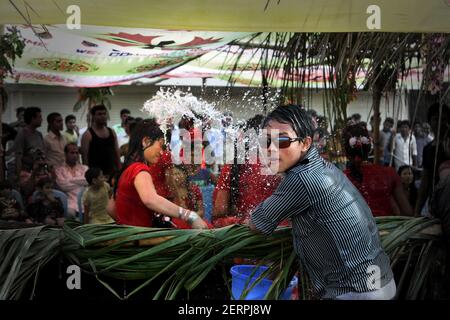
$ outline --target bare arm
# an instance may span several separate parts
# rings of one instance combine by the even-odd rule
[[[228,190],[218,190],[217,192],[213,210],[214,217],[219,217],[226,216],[229,212],[230,191]]]
[[[413,216],[413,210],[410,205],[402,186],[400,184],[398,187],[394,189],[394,198],[400,210],[400,214],[402,215],[409,216]]]
[[[81,141],[81,151],[83,163],[84,164],[88,166],[89,166],[88,157],[89,150],[89,146],[91,142],[92,138],[92,136],[88,130],[83,134]]]
[[[150,174],[147,172],[142,171],[135,177],[134,181],[134,185],[138,193],[141,200],[146,207],[152,210],[171,217],[178,218],[179,216],[179,206],[158,195],[156,191]],[[206,223],[199,217],[192,225],[193,228],[207,228]]]
[[[113,197],[111,197],[108,202],[107,208],[107,212],[111,218],[115,221],[117,221],[116,209],[115,205],[115,201]]]
[[[116,156],[114,160],[117,167],[117,168],[121,168],[120,157],[121,157],[120,152],[120,148],[119,148],[117,136],[114,130],[111,130],[113,134],[114,137],[115,149]]]
[[[414,215],[416,216],[420,216],[422,208],[424,205],[428,196],[429,190],[430,186],[431,188],[432,179],[431,175],[428,170],[424,168],[420,185],[418,192],[418,194]]]

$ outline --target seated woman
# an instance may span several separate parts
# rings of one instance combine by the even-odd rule
[[[164,143],[164,135],[155,120],[149,119],[140,122],[133,131],[130,138],[128,153],[125,162],[125,164],[118,177],[114,194],[114,199],[111,199],[108,208],[110,215],[120,224],[136,226],[149,227],[153,226],[153,221],[157,213],[170,217],[177,218],[185,221],[193,228],[207,228],[207,226],[197,213],[179,206],[160,196],[157,192],[154,185],[149,165],[157,163],[158,160],[162,153],[162,147]]]
[[[411,207],[405,194],[398,175],[393,168],[372,164],[367,161],[372,145],[368,131],[364,123],[359,123],[345,127],[343,134],[343,143],[349,162],[348,168],[344,172],[349,179],[356,187],[360,192],[369,206],[374,216],[403,215],[412,216],[413,212]],[[396,212],[395,208],[399,208],[399,212]]]

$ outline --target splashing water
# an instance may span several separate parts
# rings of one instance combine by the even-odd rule
[[[183,92],[179,90],[174,91],[170,89],[165,90],[161,88],[154,97],[145,102],[142,111],[147,113],[150,117],[154,117],[160,125],[162,130],[166,132],[170,123],[178,124],[183,117],[184,116],[194,119],[194,125],[200,127],[202,124],[202,120],[211,120],[211,126],[217,128],[221,127],[221,120],[224,116],[220,112],[216,110],[214,105],[194,96],[189,92]]]

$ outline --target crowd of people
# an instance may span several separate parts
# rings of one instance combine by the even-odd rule
[[[203,228],[219,227],[234,223],[247,224],[255,231],[270,234],[279,225],[292,225],[296,253],[303,260],[319,297],[335,299],[392,299],[396,290],[388,258],[381,247],[374,216],[399,215],[432,215],[442,219],[446,234],[450,233],[448,198],[450,194],[450,109],[445,105],[434,104],[428,109],[427,120],[431,125],[415,123],[413,133],[409,121],[400,121],[397,126],[398,134],[393,128],[393,119],[385,119],[380,135],[380,160],[377,165],[373,160],[373,134],[357,114],[353,116],[342,131],[342,145],[348,160],[346,169],[342,171],[321,157],[328,133],[322,125],[324,121],[314,112],[307,112],[300,106],[279,106],[267,116],[257,115],[239,126],[240,132],[234,135],[231,147],[225,143],[233,125],[232,114],[224,114],[222,130],[211,130],[211,119],[204,119],[201,127],[194,127],[194,119],[184,116],[179,123],[170,125],[167,132],[163,132],[157,120],[134,118],[126,108],[120,112],[121,124],[108,127],[108,111],[102,104],[90,109],[90,126],[79,131],[73,114],[65,118],[65,132],[61,115],[53,112],[47,116],[48,132],[44,137],[38,129],[42,124],[41,110],[35,106],[17,110],[18,121],[8,126],[8,139],[2,141],[6,150],[5,160],[7,179],[0,184],[0,220],[61,226],[68,218],[87,224],[115,223],[140,227]],[[268,160],[263,162],[250,150],[254,147],[248,136],[252,131],[268,139],[260,139],[260,148],[267,151]],[[366,268],[376,264],[380,269],[380,287],[367,288]],[[208,145],[214,153],[226,156],[234,148],[232,163],[209,163],[205,155]],[[181,130],[186,130],[191,138],[190,150],[182,148]],[[262,167],[271,167],[276,161],[276,170],[266,175]],[[207,197],[205,187],[213,187],[212,195]],[[235,153],[239,144],[243,145],[242,154]],[[199,135],[205,137],[197,150]],[[181,158],[181,163],[174,161],[174,155]]]
[[[211,130],[211,119],[204,119],[199,134],[192,118],[183,117],[179,123],[171,125],[167,132],[162,132],[155,120],[133,117],[127,108],[120,111],[121,123],[108,127],[108,111],[104,105],[96,105],[89,112],[90,125],[79,130],[74,114],[63,119],[59,113],[50,113],[47,117],[47,132],[45,136],[38,130],[43,122],[41,110],[37,107],[17,108],[17,121],[6,126],[4,140],[6,179],[0,186],[2,211],[0,219],[49,224],[62,224],[65,219],[76,219],[83,223],[118,223],[145,226],[189,228],[190,224],[179,218],[191,214],[212,226],[219,227],[234,223],[249,223],[251,211],[276,191],[283,176],[262,174],[262,162],[249,151],[248,141],[245,147],[244,163],[235,160],[230,164],[205,163],[204,150],[209,144],[217,156],[229,152],[223,144],[227,137],[227,130],[233,126],[232,113],[224,114],[222,130]],[[395,131],[393,118],[386,118],[379,133],[379,164],[373,164],[373,123],[371,132],[358,114],[352,115],[342,133],[342,145],[348,160],[344,173],[359,191],[369,206],[374,216],[399,215],[431,215],[432,200],[436,203],[434,192],[441,179],[440,165],[445,165],[450,158],[448,142],[449,108],[444,105],[442,110],[435,104],[428,109],[427,123],[415,123],[413,130],[408,120],[399,121]],[[307,113],[315,127],[311,143],[320,155],[327,142],[326,120],[311,109]],[[181,144],[180,129],[187,129],[193,139],[190,154],[179,153],[185,161],[180,164],[173,163],[173,152]],[[263,115],[257,115],[239,126],[245,132],[249,130],[260,132],[264,119]],[[201,163],[196,163],[194,141],[198,135],[207,137],[202,143]],[[139,206],[133,212],[140,212],[129,218],[130,202]],[[235,144],[244,143],[242,138],[234,140]],[[441,122],[437,120],[442,111]]]

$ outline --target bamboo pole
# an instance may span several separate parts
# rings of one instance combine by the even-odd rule
[[[380,154],[381,156],[380,143],[379,135],[380,119],[380,106],[382,95],[382,90],[376,82],[373,87],[373,92],[372,96],[373,98],[373,103],[372,107],[373,111],[373,134],[372,139],[373,137],[374,151],[374,164],[379,164]]]
[[[2,127],[3,121],[3,113],[6,106],[3,106],[3,98],[0,97],[0,181],[4,181],[5,175],[5,170],[4,166],[5,160],[5,150],[3,150],[3,145],[1,141],[3,137]],[[3,71],[0,70],[0,92],[1,92],[4,85],[4,84],[3,77],[4,79]],[[1,23],[0,26],[0,37],[2,37],[4,33],[4,27]]]

